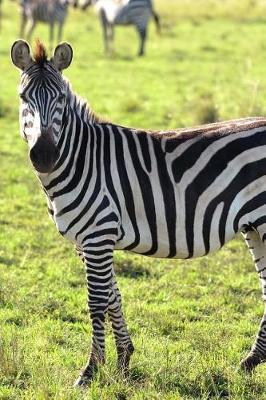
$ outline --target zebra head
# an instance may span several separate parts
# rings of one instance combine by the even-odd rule
[[[11,57],[13,64],[21,70],[21,78],[19,87],[20,107],[20,131],[23,138],[27,141],[29,148],[29,155],[32,163],[37,172],[44,173],[51,173],[59,156],[58,144],[64,121],[64,117],[67,106],[66,95],[67,95],[68,85],[61,75],[61,71],[69,66],[72,60],[73,52],[71,46],[66,43],[59,44],[55,49],[53,57],[48,61],[46,51],[42,43],[37,42],[33,58],[28,43],[22,40],[18,40],[13,45],[11,51]]]

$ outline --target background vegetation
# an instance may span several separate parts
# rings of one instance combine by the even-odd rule
[[[124,310],[136,349],[129,378],[126,382],[116,375],[115,365],[116,361],[113,339],[109,325],[107,329],[107,363],[89,389],[85,391],[72,390],[72,385],[87,357],[90,340],[90,323],[86,308],[86,289],[83,268],[73,251],[72,246],[58,236],[47,215],[45,201],[28,161],[26,146],[19,137],[16,87],[19,79],[18,73],[9,61],[9,48],[19,32],[18,4],[3,0],[3,23],[0,35],[0,399],[55,400],[71,399],[115,400],[242,399],[266,399],[265,366],[260,366],[252,377],[243,376],[238,367],[239,362],[249,349],[254,339],[263,310],[258,280],[251,260],[240,238],[232,242],[215,255],[190,261],[154,260],[124,253],[116,253],[116,268],[124,304]],[[151,23],[146,58],[136,59],[137,37],[132,27],[116,29],[116,53],[109,59],[103,56],[101,31],[98,21],[91,11],[84,14],[78,10],[71,10],[64,36],[74,47],[75,57],[72,67],[66,73],[76,91],[89,100],[95,111],[120,124],[151,128],[166,129],[237,117],[266,114],[266,6],[264,1],[230,0],[156,0],[156,6],[162,17],[162,36],[158,37]],[[40,26],[35,33],[46,41],[48,37],[46,26]]]

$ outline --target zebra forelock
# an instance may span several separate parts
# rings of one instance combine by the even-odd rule
[[[33,56],[34,57],[34,61],[40,66],[43,66],[46,61],[47,63],[47,52],[45,47],[43,43],[38,39],[37,39],[35,48]]]

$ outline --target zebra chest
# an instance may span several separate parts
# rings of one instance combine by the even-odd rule
[[[71,242],[75,244],[78,243],[76,236],[78,232],[78,228],[74,226],[72,226],[74,219],[71,221],[67,219],[60,217],[55,217],[54,220],[55,225],[58,232],[65,238]]]
[[[104,192],[99,194],[97,199],[91,198],[92,197],[84,198],[79,204],[75,201],[68,202],[63,198],[55,199],[50,206],[52,209],[52,219],[59,233],[73,243],[82,246],[84,238],[91,237],[91,238],[99,236],[101,231],[110,232],[117,228],[118,224],[118,219],[115,214],[111,204]]]
[[[63,210],[68,210],[60,204],[60,206],[55,202],[49,204],[48,211],[55,225],[58,232],[67,239],[72,242],[76,244],[78,242],[77,237],[78,239],[78,234],[81,228],[81,223],[82,219],[81,215],[81,210],[73,210],[69,212]],[[89,216],[85,213],[85,217],[89,218]]]

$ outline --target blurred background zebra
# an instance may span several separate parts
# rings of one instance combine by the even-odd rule
[[[57,40],[60,42],[62,38],[62,30],[67,16],[69,3],[76,7],[77,1],[75,0],[21,0],[20,4],[21,10],[21,18],[20,37],[24,37],[26,36],[28,40],[30,40],[37,22],[43,22],[49,25],[50,31],[49,37],[50,47],[52,47],[54,38],[54,28],[57,23],[58,27],[58,31]],[[28,24],[29,21],[29,27],[26,33],[26,27]]]
[[[139,56],[144,55],[145,49],[145,44],[147,36],[147,29],[150,18],[154,19],[158,34],[160,31],[160,20],[159,16],[154,9],[152,0],[85,0],[81,6],[84,10],[91,5],[96,5],[96,9],[99,15],[102,25],[104,38],[105,52],[110,53],[112,49],[112,44],[114,36],[114,25],[133,25],[135,26],[140,37],[140,45],[138,53]]]

